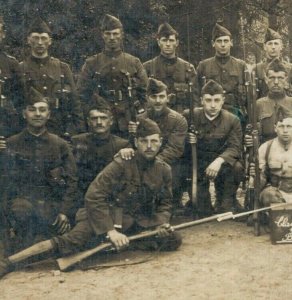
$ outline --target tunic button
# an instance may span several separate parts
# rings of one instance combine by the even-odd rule
[[[118,80],[114,79],[113,78],[113,82],[116,82]]]
[[[112,66],[112,70],[115,70],[117,68],[113,67]]]

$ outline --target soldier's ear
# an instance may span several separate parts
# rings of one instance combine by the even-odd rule
[[[26,119],[26,116],[25,109],[23,109],[22,112],[23,119]]]
[[[215,41],[211,40],[211,44],[214,49],[215,46]]]
[[[231,46],[232,48],[233,46],[233,39],[230,40]]]
[[[203,97],[200,97],[201,104],[203,105]]]

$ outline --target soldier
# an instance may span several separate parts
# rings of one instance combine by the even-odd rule
[[[8,137],[19,132],[21,130],[20,123],[20,113],[23,100],[21,84],[20,75],[20,70],[18,61],[13,57],[7,54],[4,50],[4,43],[5,35],[4,22],[2,17],[0,15],[0,145],[5,142],[2,137]]]
[[[292,115],[290,111],[289,114],[280,116],[279,117],[275,124],[276,137],[273,139],[266,142],[259,147],[259,164],[261,180],[261,187],[262,191],[260,195],[260,201],[263,206],[269,206],[273,203],[283,202],[292,203],[292,171],[291,167],[292,163]],[[251,175],[255,175],[254,165],[251,165],[250,171]]]
[[[23,110],[23,116],[27,124],[26,128],[20,133],[7,139],[7,149],[9,164],[8,180],[9,184],[7,195],[6,212],[10,226],[12,247],[25,247],[33,243],[35,239],[47,238],[50,233],[55,233],[62,234],[70,229],[69,217],[73,214],[74,202],[76,195],[77,189],[76,167],[73,155],[66,142],[57,136],[48,132],[46,126],[48,120],[50,116],[50,112],[48,100],[35,89],[31,88],[30,96]]]
[[[48,50],[52,43],[51,30],[45,22],[38,17],[31,25],[28,31],[27,40],[30,47],[31,53],[20,65],[26,91],[29,91],[31,86],[38,90],[42,94],[49,99],[51,110],[51,117],[47,124],[49,131],[60,136],[67,137],[84,131],[84,122],[74,80],[69,65],[49,55]]]
[[[277,114],[279,109],[283,110],[286,113],[292,112],[292,98],[287,96],[285,92],[285,87],[287,86],[288,76],[287,70],[284,64],[277,57],[266,67],[265,74],[265,80],[268,90],[268,95],[258,100],[257,101],[257,116],[259,124],[260,142],[262,143],[270,139],[275,137],[275,133],[274,126]],[[248,133],[245,137],[245,144],[248,148],[252,146],[252,137]]]
[[[157,42],[160,49],[160,55],[148,61],[143,64],[149,77],[155,78],[163,82],[167,85],[170,99],[169,104],[170,108],[181,113],[185,109],[189,108],[188,89],[188,82],[195,84],[196,72],[194,66],[190,63],[177,56],[176,51],[179,44],[178,34],[176,30],[171,27],[168,23],[164,23],[159,26],[157,34]]]
[[[283,46],[282,38],[280,34],[268,27],[265,37],[264,49],[265,51],[265,60],[257,64],[254,69],[255,73],[258,83],[258,98],[261,98],[267,96],[269,90],[265,79],[266,75],[266,68],[275,58],[280,59],[281,62],[285,67],[289,76],[288,83],[286,87],[286,91],[290,97],[292,94],[292,81],[291,64],[283,60],[281,57]]]
[[[180,201],[184,187],[185,177],[183,166],[181,163],[181,158],[184,152],[184,144],[187,131],[187,122],[183,116],[177,112],[167,107],[169,100],[167,93],[167,86],[162,82],[150,77],[147,89],[147,99],[148,107],[147,111],[138,116],[138,121],[142,119],[149,118],[157,123],[161,131],[163,141],[158,157],[167,163],[172,167],[173,183],[173,197],[175,206],[181,206]],[[123,149],[120,153],[123,159],[130,159],[134,153],[134,149]],[[131,122],[129,129],[130,132],[134,132],[137,125]]]
[[[127,136],[128,132],[128,122],[135,117],[131,115],[131,108],[135,108],[138,112],[143,107],[145,100],[145,91],[147,83],[147,75],[139,59],[123,51],[123,27],[120,20],[110,15],[105,15],[101,25],[102,37],[105,45],[104,50],[100,53],[88,58],[82,68],[77,85],[81,99],[85,107],[91,100],[94,93],[98,94],[108,101],[112,109],[114,119],[113,120],[112,132],[121,136]]]
[[[171,214],[171,201],[172,197],[171,186],[171,170],[169,166],[157,157],[161,144],[160,130],[156,123],[148,119],[142,119],[137,129],[135,142],[137,149],[135,157],[131,160],[124,160],[119,157],[115,158],[96,178],[91,184],[85,196],[85,209],[79,211],[79,223],[68,233],[35,245],[25,250],[0,261],[0,276],[4,275],[11,270],[12,265],[33,255],[49,251],[56,251],[64,255],[78,250],[95,236],[101,241],[107,235],[109,239],[118,250],[128,246],[129,242],[128,235],[147,229],[159,229],[158,237],[150,238],[152,243],[148,243],[149,250],[157,249],[169,251],[176,250],[181,244],[181,238],[178,233],[171,231],[171,227],[168,222]]]
[[[240,118],[242,126],[244,127],[246,119],[246,105],[245,80],[245,74],[246,66],[245,62],[230,55],[230,50],[233,45],[232,36],[229,30],[218,24],[216,24],[212,33],[212,45],[215,50],[215,56],[204,60],[199,63],[197,70],[197,83],[198,93],[201,93],[202,86],[211,79],[222,85],[225,95],[224,105],[223,108],[238,116]]]
[[[189,143],[195,143],[197,138],[198,172],[198,189],[197,193],[198,207],[198,217],[210,216],[213,212],[209,190],[209,186],[210,180],[214,180],[216,195],[216,199],[215,208],[218,213],[231,210],[236,211],[241,209],[236,198],[236,192],[240,183],[243,178],[244,172],[241,160],[241,150],[242,132],[239,119],[235,116],[222,108],[224,104],[224,91],[222,86],[210,79],[207,84],[203,86],[201,93],[202,108],[195,108],[194,113],[194,125],[197,133],[197,137],[192,133],[188,133],[188,139]],[[190,157],[187,147],[186,149],[186,158]],[[187,110],[184,115],[188,118],[189,113]]]
[[[89,107],[87,115],[87,121],[89,129],[89,132],[78,135],[72,137],[73,151],[76,160],[78,171],[78,191],[80,204],[83,203],[84,196],[90,184],[103,168],[113,160],[115,154],[121,149],[129,146],[128,140],[123,139],[110,133],[111,126],[113,122],[113,118],[110,107],[107,102],[100,97],[94,97],[96,98]]]

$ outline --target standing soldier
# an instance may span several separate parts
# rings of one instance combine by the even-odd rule
[[[168,23],[164,23],[159,26],[157,34],[157,42],[160,49],[160,55],[144,63],[145,68],[149,77],[155,78],[163,82],[167,85],[170,99],[169,103],[169,107],[181,113],[185,109],[189,108],[188,89],[188,82],[195,83],[196,72],[194,66],[190,63],[177,56],[176,51],[179,44],[178,34],[176,30],[171,27]]]
[[[142,108],[145,102],[145,92],[147,84],[147,75],[139,59],[123,51],[123,27],[120,20],[110,15],[105,15],[101,24],[102,37],[104,41],[105,46],[103,51],[87,59],[82,69],[77,85],[81,100],[86,108],[94,93],[98,94],[108,101],[111,107],[114,119],[113,120],[112,132],[121,136],[127,136],[128,132],[128,121],[135,119],[131,112],[134,109],[138,111]]]
[[[214,180],[216,195],[216,200],[215,207],[218,213],[231,210],[236,211],[240,209],[239,205],[236,198],[236,193],[244,174],[243,166],[241,162],[242,138],[242,132],[240,122],[238,118],[229,112],[222,108],[224,104],[224,91],[221,85],[211,79],[207,84],[203,86],[201,93],[202,108],[194,108],[194,125],[197,133],[197,137],[192,133],[188,133],[188,139],[191,144],[196,142],[198,154],[198,189],[197,194],[198,203],[197,208],[199,217],[210,216],[213,212],[209,190],[209,184],[210,180]],[[186,158],[191,156],[186,150]],[[186,111],[185,115],[188,120],[188,112]]]
[[[89,105],[87,116],[87,121],[89,129],[89,132],[80,134],[72,137],[73,151],[76,161],[78,173],[78,182],[79,206],[84,204],[83,203],[84,196],[90,184],[103,168],[113,160],[115,154],[121,149],[130,146],[128,141],[110,133],[111,126],[113,122],[113,118],[109,104],[99,96],[98,98]]]
[[[254,69],[256,78],[258,82],[258,99],[267,96],[268,92],[268,87],[266,83],[265,77],[266,71],[267,66],[271,63],[272,60],[276,59],[280,59],[282,64],[284,65],[289,76],[287,87],[285,87],[287,93],[290,97],[292,94],[292,81],[291,64],[283,60],[281,57],[283,46],[282,38],[280,34],[268,27],[265,37],[264,49],[265,51],[265,61],[261,62],[256,65]]]
[[[241,120],[241,124],[244,125],[246,120],[246,105],[245,80],[245,74],[246,66],[245,62],[230,55],[230,50],[233,45],[232,36],[229,30],[216,23],[212,33],[212,45],[215,49],[215,56],[204,60],[199,63],[197,70],[197,85],[199,95],[203,86],[203,85],[211,79],[220,84],[224,88],[225,99],[223,108],[238,116]]]
[[[31,54],[20,65],[26,92],[28,92],[32,86],[49,99],[51,110],[51,117],[48,123],[48,129],[53,133],[65,137],[84,131],[84,122],[74,80],[69,65],[49,55],[48,51],[51,44],[52,44],[51,31],[47,24],[38,17],[31,25],[28,32],[27,40],[31,50]]]
[[[20,108],[22,104],[23,100],[20,77],[20,70],[18,61],[13,57],[8,55],[4,50],[4,41],[5,35],[4,22],[2,17],[0,15],[0,144],[2,137],[7,137],[13,135],[20,131]]]
[[[11,240],[11,246],[20,247],[25,247],[33,243],[35,239],[39,240],[53,233],[58,234],[62,234],[70,229],[70,224],[69,220],[70,216],[74,215],[74,203],[76,196],[77,188],[76,167],[73,155],[67,143],[57,136],[48,132],[46,126],[47,122],[50,117],[50,110],[48,100],[35,89],[31,87],[31,91],[23,110],[23,116],[27,124],[26,128],[18,134],[10,137],[7,141],[7,149],[9,165],[8,179],[9,185],[7,194],[6,213],[10,224]]]

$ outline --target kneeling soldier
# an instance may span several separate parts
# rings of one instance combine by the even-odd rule
[[[193,133],[188,133],[188,139],[190,143],[197,142],[198,164],[198,212],[198,216],[201,217],[212,214],[213,210],[209,190],[209,181],[214,180],[217,201],[216,204],[218,212],[227,211],[231,209],[236,211],[239,207],[236,198],[236,192],[244,174],[242,165],[240,161],[241,155],[241,150],[242,132],[239,118],[222,108],[224,101],[224,92],[222,86],[211,79],[202,89],[202,108],[194,108],[194,123],[197,134],[197,138]],[[186,150],[186,159],[190,157],[188,150]],[[187,110],[185,116],[189,120],[189,113]]]
[[[56,251],[62,254],[68,254],[79,250],[96,236],[100,242],[107,236],[118,250],[129,245],[129,240],[127,235],[147,229],[159,229],[158,238],[152,241],[150,249],[175,250],[181,245],[181,238],[179,234],[170,230],[169,222],[171,214],[172,191],[171,186],[171,169],[166,163],[156,157],[161,145],[160,130],[156,123],[148,119],[141,119],[138,127],[135,142],[138,151],[132,160],[124,160],[119,157],[115,158],[95,179],[91,184],[85,196],[85,209],[80,209],[76,216],[79,221],[71,232],[37,244],[27,249],[0,261],[0,276],[6,274],[14,264],[34,255],[50,251]]]

